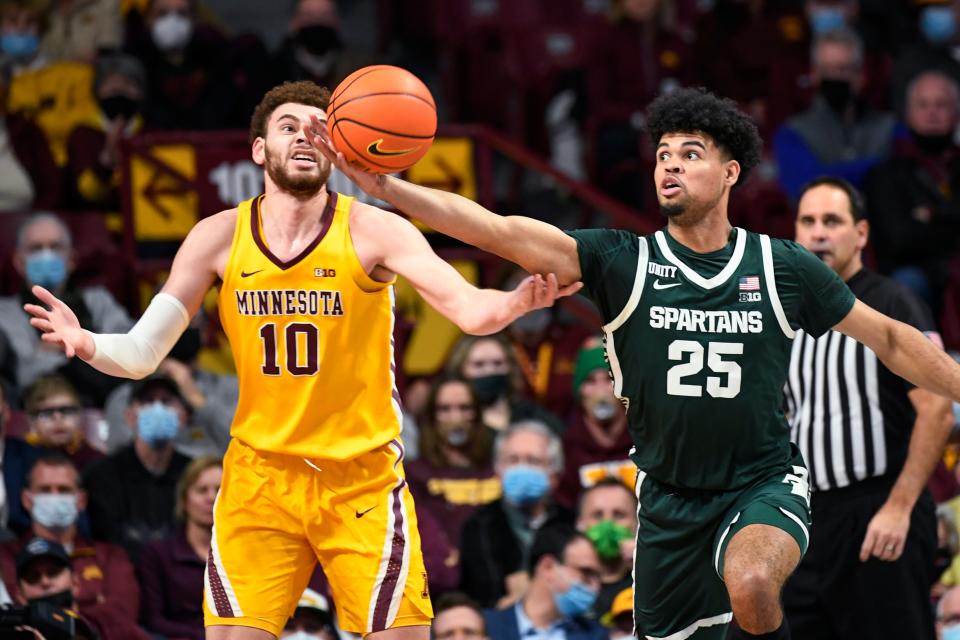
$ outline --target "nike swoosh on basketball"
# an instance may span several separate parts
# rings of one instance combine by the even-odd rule
[[[361,518],[366,514],[375,508],[375,506],[367,509],[363,511],[356,510],[355,512],[355,516],[357,519]]]
[[[683,284],[679,282],[675,283],[661,283],[658,278],[653,285],[654,289],[660,290],[682,285]]]
[[[398,150],[388,150],[382,149],[380,145],[384,142],[382,138],[370,143],[367,148],[368,153],[375,156],[388,157],[401,156],[415,151],[419,149],[419,145],[413,148]]]
[[[263,271],[263,269],[253,271],[249,272],[241,271],[241,277],[244,278],[254,275]]]

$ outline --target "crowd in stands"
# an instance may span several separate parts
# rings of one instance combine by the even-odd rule
[[[104,333],[127,332],[143,305],[131,288],[114,286],[131,265],[112,261],[122,254],[125,144],[142,133],[243,130],[263,92],[281,81],[310,79],[331,88],[359,66],[398,63],[427,79],[437,99],[442,123],[483,122],[550,159],[556,168],[621,201],[640,219],[659,220],[652,185],[653,149],[644,132],[644,109],[653,97],[681,86],[701,85],[735,100],[755,118],[767,144],[764,163],[749,183],[737,189],[731,209],[735,224],[791,238],[795,200],[803,183],[824,173],[842,176],[864,190],[872,232],[873,264],[914,291],[934,308],[949,344],[960,346],[960,6],[943,0],[896,3],[849,0],[368,0],[378,18],[376,47],[361,47],[332,0],[290,0],[288,30],[271,49],[256,34],[231,32],[200,0],[0,0],[0,216],[18,220],[0,248],[0,432],[2,439],[0,590],[16,603],[45,598],[75,609],[104,638],[202,638],[203,569],[210,550],[212,513],[239,388],[235,375],[203,367],[199,357],[216,328],[215,312],[201,311],[156,373],[138,382],[110,378],[43,342],[23,311],[38,283],[68,303],[87,329]],[[438,639],[505,637],[557,625],[565,637],[621,639],[631,634],[631,574],[636,505],[630,434],[607,371],[603,347],[593,328],[553,308],[523,316],[500,335],[462,338],[433,377],[409,379],[405,394],[406,475],[417,505]],[[940,509],[943,577],[931,588],[942,620],[960,620],[960,436],[952,439],[932,484]],[[333,640],[339,633],[325,580],[318,571],[284,634]],[[73,240],[80,214],[100,220],[97,254]],[[530,619],[517,607],[520,629],[501,614],[522,600],[543,601],[543,619]],[[577,584],[599,591],[595,603],[578,591]]]

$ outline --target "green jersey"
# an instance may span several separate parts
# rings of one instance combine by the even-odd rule
[[[576,239],[584,287],[603,315],[606,351],[616,394],[625,405],[634,445],[631,455],[638,468],[664,484],[693,489],[726,490],[743,487],[792,460],[788,426],[781,409],[794,331],[798,328],[819,337],[848,314],[856,300],[843,281],[824,263],[795,243],[736,229],[724,249],[706,254],[695,253],[674,240],[665,229],[644,237],[621,230],[580,230],[569,233]]]

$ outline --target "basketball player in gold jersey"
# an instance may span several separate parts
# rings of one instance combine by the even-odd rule
[[[72,311],[42,287],[33,291],[49,308],[26,306],[44,339],[111,375],[140,379],[154,370],[182,333],[210,286],[220,279],[219,309],[237,366],[240,395],[214,516],[215,522],[205,578],[205,622],[210,640],[258,640],[278,637],[319,560],[329,580],[342,629],[383,640],[426,640],[432,614],[413,505],[404,480],[400,434],[401,415],[393,368],[393,274],[404,275],[430,304],[469,334],[497,332],[519,316],[576,290],[578,285],[559,290],[555,276],[532,276],[511,293],[474,288],[434,254],[422,235],[405,219],[325,189],[331,165],[307,140],[304,131],[312,116],[323,118],[330,92],[308,82],[282,84],[267,93],[253,115],[251,126],[252,157],[265,168],[265,195],[199,221],[183,242],[164,287],[129,334],[99,335],[82,330]]]

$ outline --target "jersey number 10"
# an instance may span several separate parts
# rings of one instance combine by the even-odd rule
[[[289,323],[283,331],[285,359],[285,368],[292,376],[311,376],[317,374],[319,367],[319,331],[315,325],[308,323]],[[272,376],[278,376],[282,373],[277,350],[277,327],[275,323],[270,323],[262,326],[259,333],[263,343],[263,355],[262,374]],[[301,344],[303,348],[301,353]]]
[[[681,382],[685,378],[700,373],[704,367],[704,347],[701,343],[691,340],[675,340],[668,346],[668,358],[672,361],[684,361],[689,353],[689,360],[673,366],[667,371],[667,394],[676,396],[703,397],[703,386]],[[741,388],[741,368],[735,361],[722,359],[726,355],[743,355],[743,343],[709,342],[706,349],[709,371],[726,375],[726,380],[718,376],[708,376],[706,380],[706,391],[713,398],[732,398],[737,396]]]

